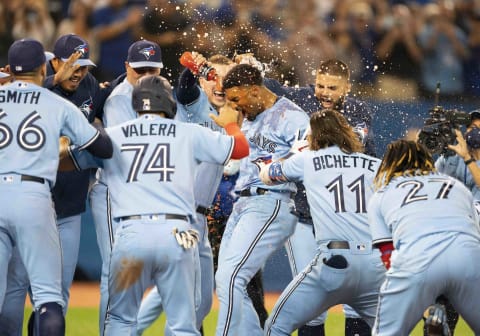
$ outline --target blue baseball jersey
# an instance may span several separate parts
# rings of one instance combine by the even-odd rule
[[[316,151],[305,151],[297,154],[281,163],[282,174],[290,181],[302,181],[305,186],[308,201],[311,206],[311,212],[315,229],[316,240],[321,243],[330,240],[341,240],[363,242],[371,242],[371,237],[367,215],[367,203],[373,193],[373,181],[381,160],[362,153],[345,154],[337,145]]]
[[[366,154],[376,156],[376,147],[372,126],[374,114],[371,108],[364,102],[347,96],[344,101],[343,108],[338,112],[341,112],[360,137],[365,147]],[[276,80],[265,78],[265,85],[276,94],[285,96],[300,106],[309,115],[322,109],[321,102],[316,98],[314,85],[309,85],[305,87],[291,87],[283,86]],[[305,196],[305,187],[301,184],[297,184],[298,191],[295,197],[295,214],[305,223],[312,223],[310,212],[309,205]]]
[[[47,179],[52,186],[55,182],[59,159],[59,136],[64,135],[70,138],[72,143],[79,145],[81,149],[89,146],[99,135],[98,131],[90,125],[85,117],[75,105],[46,89],[31,83],[16,81],[0,88],[0,163],[0,173],[14,173],[32,175]]]
[[[460,232],[480,240],[480,236],[478,224],[478,216],[473,204],[473,198],[471,192],[459,181],[449,176],[439,173],[432,173],[428,175],[418,176],[396,177],[385,187],[376,192],[372,198],[368,207],[370,226],[374,243],[393,240],[395,250],[392,256],[392,266],[400,264],[409,269],[420,272],[426,268],[431,260],[444,251]],[[396,258],[397,254],[402,254],[401,261]]]
[[[375,142],[372,123],[373,123],[374,111],[363,101],[347,96],[342,107],[339,112],[341,112],[360,137],[365,147],[365,152],[370,155],[376,156]],[[289,87],[283,86],[276,80],[265,78],[265,85],[276,94],[284,96],[290,99],[297,104],[310,115],[322,109],[321,102],[316,98],[314,85],[309,85],[305,87]]]
[[[207,96],[203,90],[199,90],[200,92],[198,98],[194,101],[188,104],[183,104],[177,103],[177,110],[175,119],[180,121],[197,124],[223,134],[225,133],[224,129],[217,125],[209,116],[210,113],[218,115],[217,111],[210,103]],[[195,183],[194,185],[195,199],[198,204],[205,207],[209,207],[212,203],[222,175],[223,173],[223,165],[214,164],[206,162],[202,162],[196,171]]]
[[[55,186],[52,190],[52,195],[55,207],[57,218],[65,218],[85,212],[85,201],[87,196],[90,178],[90,171],[73,172],[58,172]],[[72,92],[64,90],[60,85],[53,85],[54,73],[50,63],[47,63],[47,73],[49,75],[44,82],[43,86],[60,96],[68,100],[80,109],[89,122],[93,122],[95,118],[103,109],[104,97],[102,92],[107,90],[101,90],[98,82],[93,75],[89,73],[83,78],[76,90]]]
[[[449,156],[450,157],[441,156],[436,160],[435,165],[436,169],[441,173],[454,177],[462,182],[472,193],[475,201],[480,201],[480,188],[476,184],[471,173],[470,172],[468,167],[464,164],[464,160],[457,155]]]
[[[214,132],[198,125],[184,123],[148,114],[128,122],[106,129],[113,142],[114,150],[112,158],[102,162],[104,178],[111,192],[113,218],[117,218],[132,215],[159,213],[168,213],[181,214],[195,217],[195,202],[193,190],[194,176],[192,168],[196,169],[200,162],[207,162],[223,165],[230,158],[234,144],[233,137]],[[91,156],[81,151],[75,153],[76,164],[83,168],[91,166]]]
[[[294,183],[289,183],[273,186],[267,186],[263,184],[259,177],[259,169],[253,161],[264,158],[269,158],[273,161],[279,160],[287,155],[295,140],[296,131],[300,129],[302,135],[309,124],[309,117],[301,108],[287,98],[280,97],[273,106],[266,110],[256,116],[255,120],[251,121],[244,119],[242,126],[242,131],[245,135],[249,143],[250,153],[248,159],[242,159],[240,169],[240,174],[236,183],[235,189],[238,191],[252,187],[259,187],[272,190],[281,191],[296,191],[296,187]]]
[[[103,123],[104,127],[110,127],[115,126],[124,122],[132,120],[138,118],[137,112],[133,109],[132,104],[132,98],[133,86],[129,83],[126,77],[121,83],[116,86],[106,100],[104,106]]]

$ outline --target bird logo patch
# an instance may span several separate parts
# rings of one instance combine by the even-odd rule
[[[83,55],[86,55],[87,54],[89,50],[87,45],[85,44],[81,44],[83,45],[80,45],[74,48],[74,50],[79,52]]]
[[[156,53],[156,52],[152,46],[145,48],[139,51],[139,53],[143,55],[148,61],[150,57],[155,55]]]

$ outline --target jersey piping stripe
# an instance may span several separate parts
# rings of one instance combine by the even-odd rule
[[[378,297],[378,303],[375,320],[376,334],[380,333],[379,332],[380,320],[380,313],[383,296],[382,294],[382,290],[385,291],[389,286],[389,280],[387,276],[384,283],[380,289]],[[373,332],[373,327],[372,330]]]
[[[274,311],[272,311],[271,316],[271,321],[269,326],[273,325],[281,311],[283,307],[289,298],[310,272],[312,271],[313,267],[317,265],[320,254],[316,254],[314,258],[310,263],[308,267],[305,271],[302,271],[297,281],[293,283],[289,290],[285,294],[281,299],[276,303]],[[266,332],[266,336],[269,336],[271,333],[271,328],[269,327]]]
[[[266,222],[260,231],[255,238],[240,262],[234,270],[231,277],[229,285],[228,305],[227,310],[227,316],[223,332],[223,336],[227,336],[231,321],[232,316],[233,304],[233,292],[235,279],[243,266],[251,255],[254,249],[258,242],[270,225],[277,217],[281,206],[281,201],[276,199],[276,204],[272,214],[270,218]]]
[[[73,153],[70,147],[70,145],[67,149],[67,152],[69,157],[73,163],[77,171],[81,171],[81,168],[77,160],[76,159],[75,155],[73,155]]]
[[[385,237],[387,238],[382,238],[376,239],[372,241],[372,246],[376,246],[374,245],[381,243],[393,242],[393,241],[392,237]]]
[[[111,204],[111,200],[110,193],[108,187],[107,188],[106,192],[107,212],[107,224],[109,236],[110,246],[110,251],[112,250],[114,241],[114,237],[112,223]]]
[[[82,150],[89,146],[100,136],[100,132],[98,131],[96,131],[96,134],[88,141],[83,145],[81,146],[79,146],[79,150]]]
[[[222,165],[226,165],[227,163],[230,159],[234,149],[235,142],[235,138],[232,136],[230,136],[231,140],[231,144],[230,149],[227,156]]]
[[[288,238],[285,245],[286,250],[288,259],[289,259],[291,267],[291,269],[295,277],[298,273],[298,271],[297,266],[295,261],[295,257],[292,244],[290,238]]]

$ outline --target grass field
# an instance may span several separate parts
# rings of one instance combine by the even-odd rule
[[[98,308],[70,308],[67,317],[67,336],[93,336],[98,335],[98,325],[97,321],[98,313]],[[326,326],[326,334],[329,336],[343,335],[344,325],[344,316],[340,313],[330,312],[327,319]],[[161,318],[155,322],[155,324],[144,333],[144,336],[156,336],[163,335],[165,320],[164,313]],[[207,317],[204,324],[205,335],[210,336],[214,334],[217,315],[216,311],[212,311]],[[475,335],[462,319],[457,326],[455,335],[460,336],[466,336]],[[419,336],[423,335],[421,324],[419,324],[411,335],[415,336]],[[30,314],[30,309],[27,308],[25,312],[27,318]],[[26,336],[26,331],[23,332]]]

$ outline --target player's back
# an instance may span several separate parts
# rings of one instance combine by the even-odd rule
[[[144,115],[139,118],[122,124],[107,130],[114,144],[114,153],[112,159],[104,161],[106,181],[111,190],[114,213],[114,217],[121,217],[136,214],[167,213],[174,213],[194,216],[194,196],[193,191],[195,171],[201,161],[224,164],[229,158],[233,144],[232,138],[207,129],[198,125],[184,123],[152,115]]]
[[[20,81],[16,81],[0,88],[0,163],[0,173],[11,173],[26,174],[44,178],[54,182],[58,166],[59,152],[59,137],[63,134],[68,136],[75,140],[75,133],[89,135],[89,139],[84,136],[79,138],[81,145],[85,144],[95,133],[93,128],[88,132],[84,133],[85,129],[79,125],[79,129],[74,129],[75,118],[85,118],[80,111],[71,103],[46,89],[34,84]]]
[[[300,172],[303,168],[303,180],[315,228],[317,241],[336,240],[342,240],[362,242],[371,242],[371,236],[368,224],[367,211],[367,203],[373,192],[373,182],[380,160],[362,153],[355,153],[349,154],[342,152],[336,145],[317,151],[309,151],[300,153],[301,162],[294,165],[299,167]],[[285,171],[293,169],[284,165]]]
[[[387,187],[379,191],[375,198],[375,202],[380,202],[386,223],[391,227],[396,248],[414,253],[426,250],[432,250],[441,246],[443,240],[447,240],[461,232],[480,240],[477,214],[474,208],[472,194],[461,182],[449,176],[439,173],[432,173],[428,175],[399,177],[391,181]]]

